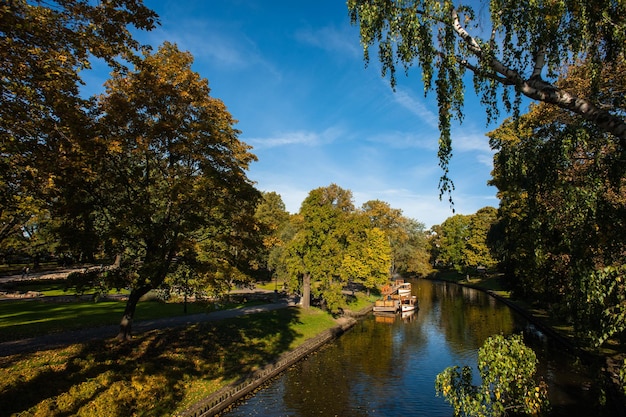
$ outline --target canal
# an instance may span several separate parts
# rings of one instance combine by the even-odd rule
[[[599,409],[595,404],[600,396],[582,366],[559,345],[550,341],[524,319],[502,303],[482,292],[443,282],[413,280],[412,290],[419,300],[419,311],[405,317],[398,315],[389,317],[372,315],[362,320],[346,334],[295,365],[250,397],[222,415],[231,417],[248,416],[282,417],[337,416],[345,417],[376,416],[384,417],[395,416],[452,416],[452,410],[442,397],[437,397],[434,388],[435,376],[449,366],[456,365],[470,365],[476,378],[477,351],[490,335],[524,332],[526,343],[534,349],[540,360],[539,373],[548,384],[554,416],[608,416],[614,414]]]

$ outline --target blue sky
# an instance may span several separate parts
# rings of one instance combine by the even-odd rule
[[[248,175],[260,190],[279,192],[290,213],[298,212],[302,202],[311,190],[334,183],[352,191],[357,208],[368,200],[379,199],[429,227],[440,223],[453,214],[445,196],[440,202],[438,184],[441,173],[437,158],[437,109],[434,94],[424,97],[420,69],[414,68],[407,77],[399,70],[397,90],[393,92],[387,79],[382,79],[374,50],[371,64],[365,68],[357,27],[350,24],[345,0],[309,0],[297,1],[270,0],[145,0],[145,4],[160,14],[161,26],[153,31],[137,35],[141,41],[157,47],[165,40],[176,43],[180,49],[191,52],[195,56],[194,70],[209,81],[212,96],[221,99],[238,123],[236,127],[242,131],[240,139],[251,145],[259,160],[251,166]],[[451,173],[456,189],[453,193],[456,213],[470,214],[485,206],[497,206],[496,189],[486,184],[490,177],[493,153],[484,134],[497,125],[485,126],[485,115],[470,86],[466,99],[466,116],[462,125],[454,128]],[[94,72],[85,79],[91,86],[105,81]]]

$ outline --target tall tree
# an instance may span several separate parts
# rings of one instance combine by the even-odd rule
[[[392,250],[392,273],[405,273],[427,275],[430,271],[429,257],[424,225],[416,220],[404,217],[401,210],[391,208],[388,203],[378,200],[372,200],[363,204],[362,211],[369,217],[371,224],[385,232]]]
[[[469,232],[463,252],[466,265],[473,267],[477,267],[482,266],[488,268],[492,268],[496,266],[496,261],[492,255],[488,243],[488,239],[491,229],[497,222],[497,210],[493,207],[488,206],[480,209],[474,214],[470,216],[468,230]]]
[[[626,142],[626,120],[622,109],[616,108],[610,100],[600,101],[575,88],[557,85],[553,82],[567,65],[580,58],[586,59],[592,67],[590,78],[594,80],[602,66],[622,61],[626,50],[626,4],[622,1],[541,1],[491,0],[487,8],[476,11],[464,2],[447,0],[348,0],[348,8],[352,23],[359,25],[365,60],[369,63],[369,48],[377,43],[383,76],[389,73],[392,87],[396,84],[396,67],[400,66],[407,70],[415,64],[421,68],[425,91],[435,90],[439,109],[439,160],[443,170],[440,186],[441,193],[451,190],[452,184],[448,176],[448,166],[452,148],[450,131],[452,118],[462,120],[465,89],[466,71],[471,72],[475,89],[486,108],[489,120],[497,115],[500,104],[517,115],[522,96],[567,110],[612,135],[624,146]],[[608,95],[616,99],[623,93],[615,90]]]
[[[339,268],[342,262],[344,241],[340,241],[339,229],[341,225],[354,210],[351,191],[343,189],[334,183],[327,187],[321,187],[311,191],[302,204],[300,211],[301,223],[298,231],[288,246],[289,258],[289,263],[292,267],[292,272],[302,277],[303,306],[308,306],[309,301],[308,297],[309,293],[321,298],[330,310],[336,310],[341,304],[341,291],[343,286],[339,274]],[[312,286],[312,279],[317,284]]]
[[[470,231],[469,230],[470,219],[468,215],[457,214],[443,221],[439,229],[440,234],[438,237],[438,260],[445,266],[454,268],[459,272],[463,272],[467,267],[467,263],[464,255],[464,251],[466,247],[466,243],[469,238]]]
[[[263,237],[263,248],[259,261],[261,269],[267,272],[267,276],[261,278],[275,278],[277,283],[278,276],[273,276],[282,256],[285,241],[281,238],[289,221],[289,215],[281,196],[275,192],[262,192],[263,197],[258,206],[255,215],[260,227],[262,228],[261,233]]]
[[[384,231],[372,225],[368,216],[362,212],[356,212],[346,218],[341,226],[339,235],[344,243],[343,257],[339,271],[343,282],[361,284],[369,291],[373,289],[378,289],[389,282],[391,267],[391,248],[388,237]]]
[[[71,152],[81,138],[87,138],[88,134],[74,134],[78,129],[90,125],[86,112],[92,103],[80,96],[81,71],[89,68],[91,59],[100,58],[116,68],[125,60],[132,60],[140,46],[131,33],[132,29],[152,30],[157,22],[157,16],[139,0],[104,1],[96,2],[85,0],[62,0],[40,1],[14,0],[0,3],[0,95],[2,102],[0,111],[0,241],[15,232],[35,213],[43,208],[50,197],[40,193],[54,185],[56,162],[59,154]]]
[[[501,202],[499,211],[500,227],[504,232],[504,240],[500,253],[501,261],[517,290],[550,306],[553,313],[572,321],[576,328],[593,343],[600,344],[611,336],[625,335],[624,304],[626,293],[619,283],[623,278],[624,271],[626,200],[625,160],[626,148],[612,140],[610,136],[584,122],[572,120],[570,114],[539,104],[516,122],[508,121],[490,135],[492,146],[498,151],[494,159],[493,184],[497,186]],[[626,91],[624,74],[626,64],[606,65],[594,86],[586,76],[589,68],[586,62],[568,70],[568,77],[558,82],[567,85],[576,85],[579,89],[607,100],[614,91]],[[623,97],[612,103],[626,108]]]
[[[245,175],[249,163],[257,158],[249,152],[250,147],[238,139],[239,131],[233,128],[235,122],[221,101],[211,97],[208,82],[191,70],[192,55],[178,50],[174,44],[165,43],[155,54],[146,53],[134,70],[119,69],[106,84],[106,93],[97,100],[101,114],[97,124],[99,134],[85,151],[89,158],[89,169],[96,174],[85,178],[80,188],[87,190],[100,235],[110,255],[121,257],[120,267],[105,272],[105,277],[131,288],[119,335],[121,339],[129,338],[136,305],[139,299],[150,290],[159,286],[172,269],[175,258],[185,250],[193,250],[198,244],[219,236],[223,260],[231,266],[246,248],[242,231],[253,231],[253,227],[233,227],[239,223],[250,224],[259,195]],[[66,176],[64,185],[71,186],[76,177]],[[60,203],[73,204],[68,199]]]

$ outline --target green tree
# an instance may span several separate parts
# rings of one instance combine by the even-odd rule
[[[495,417],[507,415],[511,413],[525,415],[538,415],[548,412],[547,386],[542,382],[537,386],[534,379],[537,361],[535,353],[523,343],[521,334],[508,337],[498,335],[489,338],[478,351],[478,369],[482,384],[478,386],[472,385],[472,370],[467,365],[462,368],[458,366],[449,367],[437,376],[435,386],[438,395],[442,395],[453,407],[455,416],[480,417]]]
[[[371,224],[385,232],[392,250],[392,268],[391,273],[413,273],[423,275],[427,275],[430,271],[429,257],[424,225],[416,220],[404,217],[401,210],[391,208],[388,203],[378,200],[372,200],[363,204],[361,210],[369,217]]]
[[[589,79],[596,80],[601,67],[623,60],[626,43],[626,3],[619,1],[592,3],[583,0],[569,1],[527,1],[491,0],[487,8],[476,11],[465,3],[448,0],[348,0],[348,8],[352,23],[359,26],[365,61],[369,63],[369,48],[376,44],[383,75],[389,73],[392,87],[396,84],[396,66],[407,70],[417,64],[421,69],[425,92],[435,90],[439,111],[439,160],[443,170],[440,188],[442,193],[451,191],[452,184],[448,176],[448,166],[452,148],[450,131],[452,118],[462,120],[467,70],[471,73],[474,87],[487,111],[489,120],[498,115],[499,105],[518,114],[522,96],[558,107],[576,115],[617,138],[622,144],[626,143],[626,123],[623,112],[611,100],[601,101],[576,89],[557,85],[553,83],[567,66],[580,58],[587,59],[591,67]],[[614,90],[607,95],[617,100],[623,92]]]
[[[340,239],[339,230],[341,225],[354,210],[351,191],[343,189],[335,184],[325,187],[321,187],[311,191],[302,204],[300,210],[301,222],[297,233],[287,247],[291,274],[302,276],[302,284],[303,306],[308,307],[310,294],[321,298],[329,310],[334,311],[340,306],[342,285],[338,270],[342,263],[344,248]]]
[[[469,233],[467,238],[465,247],[463,253],[466,265],[473,267],[483,266],[487,268],[492,268],[496,266],[496,261],[492,255],[488,243],[488,237],[492,227],[497,223],[497,210],[493,207],[485,207],[480,209],[474,214],[470,216],[470,220],[468,228]]]
[[[443,222],[440,226],[440,234],[438,238],[438,260],[445,266],[454,268],[459,272],[463,272],[468,266],[467,261],[464,255],[467,242],[470,236],[469,223],[470,225],[470,217],[466,215],[456,214]]]
[[[500,227],[504,237],[499,257],[517,291],[550,307],[552,313],[573,323],[585,339],[599,345],[609,337],[624,337],[626,326],[623,310],[624,287],[619,284],[622,276],[626,243],[623,232],[626,227],[626,193],[624,156],[625,148],[612,137],[585,123],[571,119],[569,114],[538,104],[516,122],[508,121],[490,135],[492,146],[498,151],[494,159],[493,184],[497,186],[500,199]],[[567,77],[558,82],[564,85],[576,85],[578,89],[607,100],[614,91],[626,91],[624,76],[626,64],[607,65],[594,85],[585,75],[590,67],[582,61],[578,66],[569,69]],[[623,97],[616,105],[626,107]]]
[[[107,253],[120,259],[118,267],[105,271],[104,276],[111,285],[130,287],[131,291],[121,324],[119,338],[126,339],[129,335],[137,301],[151,289],[158,288],[173,269],[176,257],[187,252],[197,252],[200,262],[202,254],[221,254],[215,261],[221,268],[213,268],[220,273],[242,270],[239,260],[248,258],[244,253],[249,247],[245,242],[254,231],[253,215],[259,195],[245,175],[245,171],[255,156],[249,152],[250,147],[238,140],[239,131],[233,128],[235,122],[221,101],[211,97],[207,81],[191,70],[192,56],[167,42],[154,54],[146,54],[133,70],[119,69],[106,84],[106,93],[97,100],[101,114],[97,125],[99,134],[85,152],[89,157],[89,168],[96,174],[78,181],[87,181],[80,188],[88,190],[101,239],[104,243]],[[68,199],[61,203],[73,204]]]
[[[379,288],[388,283],[390,275],[391,259],[391,248],[386,234],[380,229],[371,225],[367,216],[360,212],[354,212],[345,222],[342,226],[345,243],[340,271],[340,275],[343,283],[354,283],[363,285],[368,291]]]
[[[346,303],[342,290],[351,283],[359,283],[371,289],[388,281],[391,265],[391,251],[387,235],[371,222],[371,216],[364,212],[356,210],[352,201],[352,193],[334,184],[326,187],[321,187],[311,191],[302,204],[300,211],[292,220],[289,230],[294,231],[293,238],[286,244],[283,261],[290,275],[301,279],[297,286],[302,289],[303,305],[307,306],[309,294],[321,299],[326,308],[335,312]]]
[[[58,157],[72,151],[80,140],[90,135],[82,130],[90,126],[88,110],[93,103],[80,96],[81,71],[90,68],[90,59],[100,59],[117,68],[125,60],[132,60],[140,46],[131,33],[132,29],[152,30],[157,22],[156,14],[144,6],[141,0],[129,0],[93,2],[82,0],[63,0],[39,1],[13,0],[0,4],[0,96],[3,102],[0,111],[0,242],[9,236],[21,232],[21,228],[32,216],[45,209],[51,198],[45,191],[56,184],[51,180],[56,174]]]
[[[256,210],[255,217],[262,228],[261,233],[263,237],[263,249],[259,261],[261,269],[267,272],[267,276],[262,278],[273,278],[277,281],[276,269],[283,255],[284,243],[284,230],[288,225],[290,216],[280,195],[275,192],[262,192],[263,197]]]

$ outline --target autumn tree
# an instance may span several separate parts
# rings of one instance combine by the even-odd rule
[[[343,257],[339,271],[342,282],[350,284],[360,284],[369,292],[380,288],[389,282],[392,262],[391,248],[388,237],[384,231],[377,227],[372,225],[369,216],[362,212],[355,212],[340,225],[339,237],[343,247]]]
[[[90,136],[79,131],[90,125],[88,111],[92,103],[80,95],[81,72],[90,68],[92,59],[100,59],[115,67],[133,59],[140,46],[131,33],[133,29],[150,30],[157,24],[157,16],[139,0],[103,1],[69,0],[35,1],[16,0],[0,3],[0,95],[2,102],[0,111],[0,242],[12,234],[21,233],[20,229],[33,215],[47,209],[46,204],[52,197],[45,192],[56,184],[50,178],[55,176],[56,161],[59,156],[73,151],[79,141]]]
[[[405,217],[400,209],[393,209],[388,203],[378,200],[372,200],[363,204],[361,209],[370,219],[371,225],[382,230],[386,235],[392,250],[392,273],[402,273],[426,275],[430,272],[429,254],[424,225],[416,220]]]
[[[273,278],[277,280],[276,269],[280,267],[280,260],[283,256],[285,241],[285,230],[288,226],[289,220],[289,215],[281,196],[275,192],[262,192],[262,199],[256,209],[255,218],[257,219],[262,230],[260,231],[263,237],[263,250],[260,254],[259,265],[262,270],[267,272],[267,276],[262,278]]]
[[[210,253],[216,264],[214,274],[243,269],[239,261],[248,257],[245,252],[252,246],[245,243],[254,231],[253,215],[259,195],[245,175],[245,171],[255,156],[249,152],[250,147],[238,139],[239,132],[233,126],[235,122],[221,101],[211,97],[208,82],[191,70],[193,56],[166,42],[155,54],[146,53],[133,70],[120,68],[106,84],[106,92],[98,100],[99,117],[94,127],[98,134],[83,151],[94,174],[83,178],[65,176],[61,186],[71,187],[76,180],[86,194],[100,236],[109,255],[119,257],[118,266],[102,273],[111,285],[129,287],[131,291],[122,320],[119,338],[129,338],[136,305],[139,299],[150,290],[159,287],[173,269],[176,258],[190,252],[201,260],[202,254]],[[59,210],[73,203],[68,199],[61,199]]]
[[[561,108],[614,137],[623,147],[626,142],[626,122],[623,111],[612,101],[624,93],[620,91],[607,92],[610,100],[599,100],[572,86],[557,85],[555,81],[567,66],[581,58],[590,64],[589,80],[596,80],[601,67],[623,61],[626,44],[626,4],[620,1],[590,2],[582,0],[570,1],[530,1],[494,0],[475,9],[465,3],[448,0],[348,0],[348,8],[352,23],[358,25],[366,63],[370,60],[370,48],[376,45],[383,75],[389,74],[392,87],[396,86],[396,71],[398,67],[408,70],[415,64],[421,69],[425,92],[435,90],[439,111],[439,159],[443,172],[440,185],[441,193],[450,192],[452,185],[447,171],[452,151],[451,122],[454,118],[462,122],[467,73],[472,76],[473,86],[486,110],[490,120],[497,116],[501,106],[518,116],[522,96]]]

